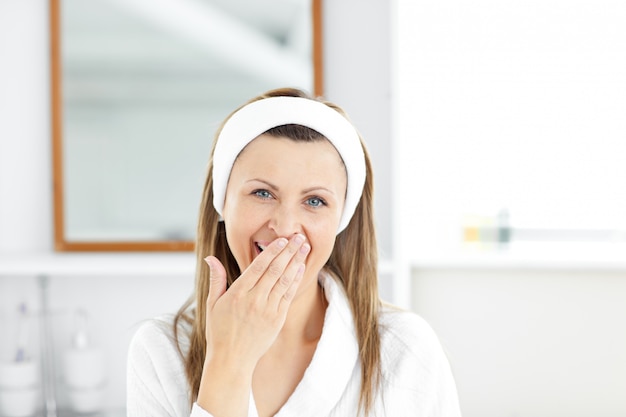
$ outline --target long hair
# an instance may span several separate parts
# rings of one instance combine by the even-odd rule
[[[361,138],[366,164],[366,179],[362,195],[350,223],[336,238],[333,250],[324,268],[329,273],[333,274],[345,289],[354,319],[358,342],[362,380],[360,393],[359,410],[368,413],[371,409],[381,381],[381,363],[379,321],[380,300],[378,294],[378,254],[373,215],[373,184],[371,160]],[[191,323],[192,328],[189,337],[189,350],[184,356],[185,371],[190,388],[190,403],[197,399],[206,351],[206,305],[210,282],[210,271],[203,259],[209,255],[215,256],[225,265],[228,287],[241,274],[239,267],[227,243],[224,224],[213,206],[213,187],[212,168],[216,140],[213,144],[201,201],[195,250],[196,256],[195,292],[181,307],[175,316],[173,328],[176,340],[180,341],[178,326],[181,322]],[[326,140],[322,135],[311,129],[297,125],[286,125],[270,129],[267,134],[286,137],[295,140]],[[248,103],[270,97],[287,96],[315,99],[297,89],[276,89],[253,99]],[[346,118],[345,112],[334,104],[319,100],[340,113]],[[223,123],[216,135],[220,133]]]

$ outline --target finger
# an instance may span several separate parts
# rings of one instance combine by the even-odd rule
[[[210,269],[210,282],[207,309],[212,310],[218,299],[226,292],[227,286],[227,281],[225,268],[219,260],[212,256],[208,256],[204,259]]]
[[[279,300],[277,310],[278,308],[279,313],[286,313],[286,311],[295,297],[297,293],[299,286],[303,279],[306,267],[305,268],[305,264],[300,264],[295,276],[286,292],[284,294]]]
[[[236,286],[245,291],[250,291],[257,283],[261,277],[266,271],[269,266],[276,256],[279,255],[288,243],[287,238],[279,238],[274,241],[261,253],[257,256],[245,270],[239,278],[234,282],[233,287]]]
[[[306,258],[310,250],[310,246],[308,243],[304,243],[298,250],[297,254],[292,259],[281,276],[276,282],[269,295],[270,302],[273,302],[276,306],[279,303],[292,286],[294,281],[297,277],[297,274],[301,272],[300,270],[305,263]]]
[[[289,241],[286,247],[271,261],[262,277],[259,280],[255,288],[260,297],[268,297],[276,284],[282,279],[290,282],[298,268],[287,268],[299,256],[301,247],[305,244],[305,237],[300,234],[295,234]],[[304,260],[301,257],[299,264]]]

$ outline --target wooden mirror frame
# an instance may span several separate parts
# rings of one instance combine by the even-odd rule
[[[67,241],[65,234],[63,145],[63,102],[61,44],[61,0],[49,0],[50,34],[51,112],[53,187],[54,233],[54,247],[56,251],[120,251],[124,252],[133,251],[193,251],[195,245],[193,241],[113,241],[109,242],[87,241]],[[313,83],[314,89],[313,93],[317,96],[323,95],[322,26],[322,0],[312,0],[312,28],[313,32],[312,41]]]

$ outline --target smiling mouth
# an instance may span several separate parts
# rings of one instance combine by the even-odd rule
[[[260,242],[255,242],[255,247],[256,249],[258,255],[266,249],[266,246],[259,243]]]

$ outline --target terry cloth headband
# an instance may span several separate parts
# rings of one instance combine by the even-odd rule
[[[331,142],[342,158],[347,172],[347,190],[345,204],[337,233],[341,232],[349,223],[361,197],[366,175],[364,154],[358,134],[350,122],[337,111],[320,102],[306,98],[281,96],[262,99],[251,103],[236,111],[227,121],[218,137],[213,158],[213,204],[218,214],[222,214],[230,172],[238,155],[249,142],[274,127],[291,124],[301,125],[319,132]]]

